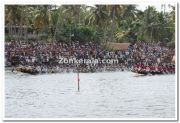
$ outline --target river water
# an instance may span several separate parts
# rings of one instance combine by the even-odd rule
[[[5,78],[5,118],[175,118],[175,75],[166,75],[144,76],[136,76],[135,73],[129,72],[114,72],[92,73],[80,73],[80,92],[77,91],[77,74],[73,73],[55,74],[33,75],[26,74],[22,73],[13,73],[9,71],[6,71]]]

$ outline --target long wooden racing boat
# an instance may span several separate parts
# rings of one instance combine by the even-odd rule
[[[155,71],[157,72],[153,71],[140,71],[136,70],[135,72],[135,70],[131,70],[132,72],[145,75],[150,75],[148,74],[152,75],[156,75],[165,74],[163,72],[159,72]]]
[[[17,71],[25,73],[32,74],[34,75],[40,73],[35,69],[31,68],[33,67],[28,67],[22,66],[24,67],[20,66],[22,67],[17,67],[16,70]]]

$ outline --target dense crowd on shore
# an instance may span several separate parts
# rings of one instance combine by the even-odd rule
[[[79,41],[73,42],[46,43],[44,42],[34,42],[12,41],[5,41],[5,65],[12,67],[28,67],[41,73],[45,73],[68,72],[78,72],[76,71],[85,72],[111,71],[122,70],[120,71],[129,70],[144,70],[157,71],[161,70],[164,72],[168,72],[172,73],[175,71],[175,67],[172,63],[172,59],[175,54],[175,49],[168,49],[167,47],[163,46],[159,43],[147,43],[140,41],[134,44],[129,45],[128,49],[124,50],[111,50],[104,48],[104,46],[100,44],[92,42],[83,43],[77,42]],[[63,58],[70,59],[100,59],[98,60],[106,59],[117,59],[118,63],[111,64],[107,63],[90,64],[86,64],[62,63],[58,62]]]

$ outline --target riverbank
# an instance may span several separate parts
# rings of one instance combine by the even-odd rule
[[[175,51],[174,49],[170,49],[164,46],[159,43],[146,43],[142,41],[138,42],[134,44],[130,44],[126,49],[112,50],[104,48],[101,44],[91,42],[85,43],[81,43],[77,41],[75,42],[58,42],[54,43],[32,42],[26,42],[12,41],[10,42],[5,42],[5,65],[8,66],[15,67],[15,70],[27,72],[31,73],[50,73],[73,72],[82,72],[86,73],[89,72],[112,71],[119,71],[129,70],[129,71],[133,69],[143,71],[153,71],[157,72],[170,73],[175,72],[175,66],[173,62],[172,62]]]

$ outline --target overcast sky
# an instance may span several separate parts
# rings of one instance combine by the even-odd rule
[[[160,12],[162,9],[161,5],[163,4],[136,4],[139,5],[137,7],[138,9],[143,11],[150,5],[150,6],[154,6],[156,9],[156,10]],[[166,4],[166,12],[172,11],[170,10],[172,9],[168,7],[168,4]],[[89,6],[93,6],[96,4],[85,4]],[[173,5],[172,3],[171,5]],[[175,6],[175,5],[174,4],[174,6]],[[164,9],[163,8],[163,10],[164,10]]]
[[[149,6],[146,4],[139,4],[137,8],[143,11]],[[163,4],[153,4],[152,6],[154,6],[155,7],[157,11],[161,11],[162,9],[161,5]],[[171,8],[168,7],[168,4],[167,3],[165,8],[167,13],[168,12],[171,11]],[[172,5],[172,4],[171,3],[171,5]],[[150,5],[150,6],[151,6],[151,5]]]

